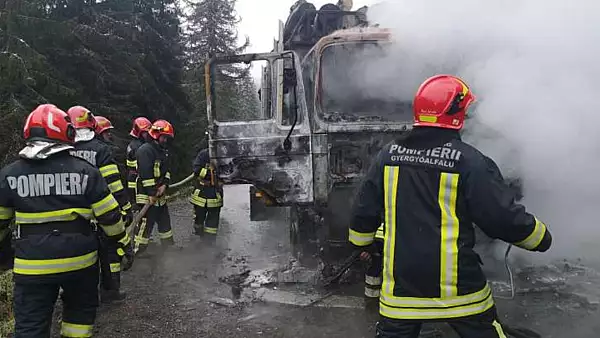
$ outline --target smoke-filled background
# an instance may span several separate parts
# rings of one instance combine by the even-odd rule
[[[451,73],[460,76],[469,84],[479,101],[463,137],[497,161],[506,176],[520,175],[524,181],[524,204],[550,227],[555,239],[553,248],[546,257],[574,257],[593,258],[600,253],[596,243],[600,243],[600,53],[600,0],[496,0],[492,1],[470,0],[393,0],[371,8],[370,20],[393,30],[395,41],[386,59],[370,65],[364,75],[370,89],[398,96],[403,100],[411,100],[419,84],[426,78],[437,73]]]

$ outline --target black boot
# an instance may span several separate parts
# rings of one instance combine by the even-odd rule
[[[204,230],[202,225],[194,224],[193,228],[194,230],[194,235],[202,237],[204,236]]]
[[[180,250],[182,248],[177,246],[176,247],[173,237],[172,237],[165,239],[161,239],[161,248],[163,252],[167,252]]]
[[[168,237],[170,238],[162,239],[161,240],[161,245],[167,247],[173,246],[175,243],[173,237]]]
[[[126,293],[120,291],[120,271],[111,273],[113,279],[114,289],[105,289],[103,286],[100,293],[101,303],[109,303],[122,301],[126,299]]]

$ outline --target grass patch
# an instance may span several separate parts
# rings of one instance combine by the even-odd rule
[[[7,271],[5,272],[0,272],[0,337],[7,337],[9,333],[12,333],[14,329],[14,322],[12,306],[13,288],[12,271]]]

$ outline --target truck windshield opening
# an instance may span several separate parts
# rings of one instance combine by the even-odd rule
[[[348,42],[332,45],[326,48],[321,56],[320,89],[318,103],[321,118],[328,122],[407,122],[412,120],[412,103],[399,98],[397,87],[401,78],[386,69],[386,63],[392,62],[386,52],[387,46],[374,42]]]

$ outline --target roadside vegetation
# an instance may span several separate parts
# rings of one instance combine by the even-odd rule
[[[14,323],[12,311],[12,294],[13,290],[12,279],[12,271],[5,272],[0,272],[0,338],[7,337],[9,333],[13,330]]]

